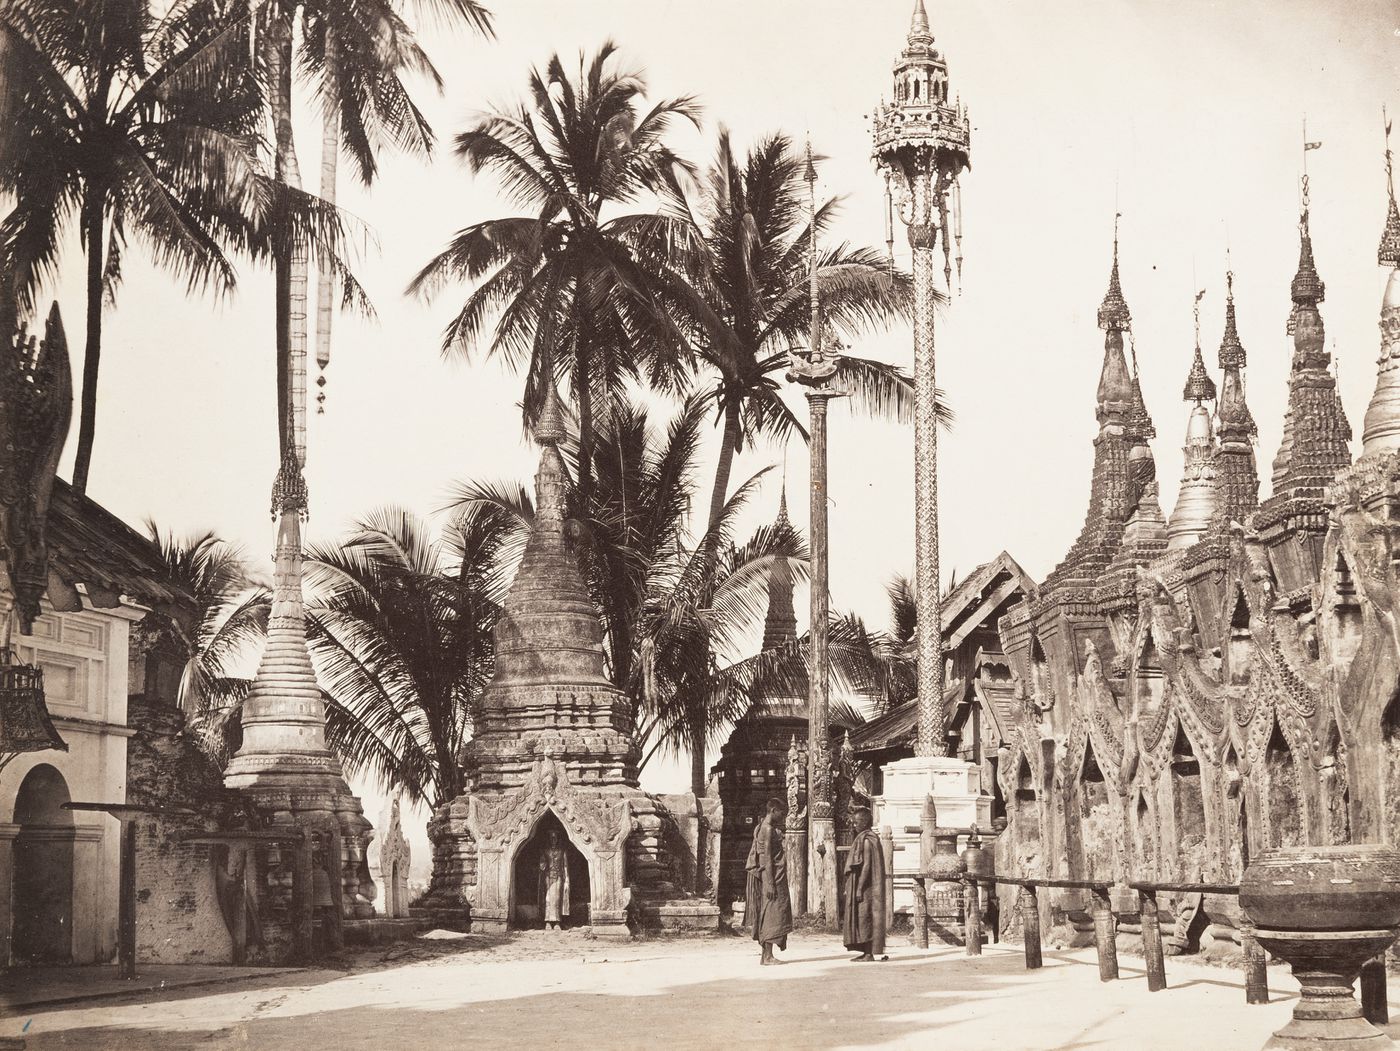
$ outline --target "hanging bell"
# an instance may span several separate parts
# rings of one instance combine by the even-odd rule
[[[42,667],[19,662],[13,650],[7,647],[0,650],[0,755],[51,749],[68,750],[68,746],[55,730],[46,707]]]

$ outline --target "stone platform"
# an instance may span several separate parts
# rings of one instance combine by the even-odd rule
[[[376,917],[367,919],[346,920],[342,925],[346,945],[379,945],[413,938],[434,926],[430,918],[399,918]]]

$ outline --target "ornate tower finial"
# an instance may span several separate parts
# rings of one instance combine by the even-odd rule
[[[1400,268],[1400,211],[1397,207],[1393,175],[1393,157],[1389,141],[1392,125],[1383,105],[1386,147],[1385,152],[1388,205],[1386,221],[1378,249],[1378,265],[1393,269]]]
[[[1378,251],[1378,263],[1390,270],[1380,313],[1381,348],[1375,389],[1365,416],[1363,432],[1363,457],[1393,453],[1400,449],[1400,219],[1394,191],[1392,154],[1389,146],[1390,120],[1385,117],[1387,191],[1388,203],[1387,218]]]
[[[1108,288],[1098,312],[1098,326],[1105,331],[1115,330],[1121,332],[1130,329],[1131,325],[1130,313],[1121,289],[1119,271],[1119,242],[1118,223],[1122,213],[1116,213],[1114,223],[1113,255],[1111,271]]]
[[[1242,370],[1246,364],[1246,353],[1238,334],[1233,293],[1233,271],[1229,269],[1227,252],[1227,293],[1225,326],[1218,354],[1218,361],[1223,373],[1221,393],[1217,406],[1217,426],[1219,445],[1215,458],[1216,480],[1216,511],[1212,526],[1219,532],[1227,531],[1232,521],[1242,521],[1258,504],[1258,478],[1253,445],[1257,427],[1246,401]]]
[[[1200,343],[1200,302],[1206,291],[1202,290],[1196,294],[1193,306],[1195,335],[1193,359],[1183,391],[1183,399],[1192,405],[1183,449],[1184,467],[1176,505],[1168,525],[1168,548],[1173,549],[1188,547],[1205,536],[1217,504],[1215,457],[1215,440],[1210,415],[1203,403],[1216,397],[1216,387],[1205,368]]]
[[[931,43],[933,39],[930,25],[925,7],[924,0],[915,0],[915,5],[911,21],[909,36],[910,43]]]

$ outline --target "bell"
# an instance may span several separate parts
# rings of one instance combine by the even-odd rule
[[[55,729],[46,710],[42,668],[19,662],[13,650],[0,647],[0,755],[51,749],[67,750],[67,746]]]

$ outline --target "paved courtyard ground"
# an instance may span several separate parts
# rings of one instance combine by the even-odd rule
[[[1019,949],[990,946],[981,959],[967,959],[958,948],[921,951],[896,944],[884,964],[852,965],[836,941],[808,933],[793,936],[784,967],[759,968],[754,943],[742,938],[700,938],[606,944],[571,931],[555,937],[533,931],[501,940],[474,936],[438,937],[365,953],[345,962],[349,970],[302,971],[125,998],[33,1009],[0,1020],[0,1037],[22,1036],[31,1051],[50,1049],[289,1049],[311,1051],[577,1048],[616,1049],[807,1048],[940,1048],[949,1051],[1036,1049],[1159,1049],[1252,1051],[1288,1019],[1297,988],[1284,967],[1270,967],[1271,1004],[1247,1006],[1238,973],[1169,958],[1167,991],[1149,995],[1140,960],[1124,956],[1120,982],[1100,984],[1091,949],[1046,953],[1044,969],[1027,973]]]

